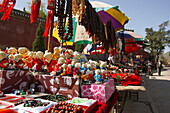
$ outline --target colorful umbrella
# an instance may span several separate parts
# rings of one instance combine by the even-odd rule
[[[106,12],[116,19],[118,21],[122,24],[120,25],[125,25],[127,23],[129,23],[127,22],[131,19],[124,14],[126,13],[124,13],[118,9],[120,7],[116,6],[111,8],[107,10],[106,11]]]
[[[96,11],[99,11],[98,14],[100,17],[103,23],[106,24],[109,19],[111,20],[114,27],[115,31],[117,31],[123,28],[123,26],[131,19],[125,15],[122,11],[120,11],[118,6],[114,6],[116,7],[108,7],[100,8],[102,7],[98,8],[95,8]]]
[[[104,24],[107,24],[107,21],[110,19],[115,30],[116,31],[121,30],[119,29],[123,28],[123,25],[119,24],[121,23],[119,22],[109,14],[106,12],[102,10],[98,12],[98,14],[100,17],[100,18]]]
[[[130,31],[124,31],[124,33],[122,32],[119,32],[117,33],[118,37],[122,38],[123,37],[123,33],[124,35],[125,42],[126,41],[132,41],[132,40],[137,42],[138,44],[142,44],[144,40],[144,38],[143,37],[139,35],[134,32]]]

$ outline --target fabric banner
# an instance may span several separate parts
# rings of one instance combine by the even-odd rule
[[[89,35],[87,31],[86,33],[86,30],[84,26],[80,25],[77,23],[76,31],[75,36],[75,41],[74,39],[75,45],[82,44],[91,44],[92,43],[92,39]]]

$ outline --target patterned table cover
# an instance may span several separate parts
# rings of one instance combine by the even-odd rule
[[[85,85],[81,85],[81,97],[86,98],[92,98],[98,100],[98,102],[102,102],[106,103],[107,101],[114,92],[115,90],[114,81],[113,79],[109,79],[109,80],[101,84],[97,84]]]

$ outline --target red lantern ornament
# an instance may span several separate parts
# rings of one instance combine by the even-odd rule
[[[31,23],[35,22],[37,20],[39,16],[40,4],[41,6],[41,0],[32,0],[31,11],[30,20],[31,18]]]
[[[1,20],[5,20],[3,21],[8,20],[9,20],[11,12],[12,12],[14,5],[15,7],[16,0],[3,0],[3,1],[0,8],[0,12],[3,12],[4,13],[1,19]]]
[[[55,8],[55,0],[48,0],[47,9],[52,10],[56,9]]]

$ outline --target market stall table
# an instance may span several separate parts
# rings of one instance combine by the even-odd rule
[[[36,91],[37,92],[46,93],[55,94],[59,94],[67,96],[70,98],[76,97],[80,96],[80,79],[78,78],[66,76],[60,76],[44,75],[33,75],[33,79],[34,78],[31,84],[31,87],[34,87]]]
[[[31,75],[31,73],[27,70],[0,70],[0,90],[4,92],[5,93],[12,93],[14,89],[23,90],[25,91],[29,89],[29,78]]]
[[[114,79],[110,79],[106,81],[105,82],[100,84],[96,84],[94,83],[85,85],[81,85],[81,97],[86,98],[92,98],[98,100],[98,102],[105,102],[105,104],[114,92],[115,91],[114,80]]]

